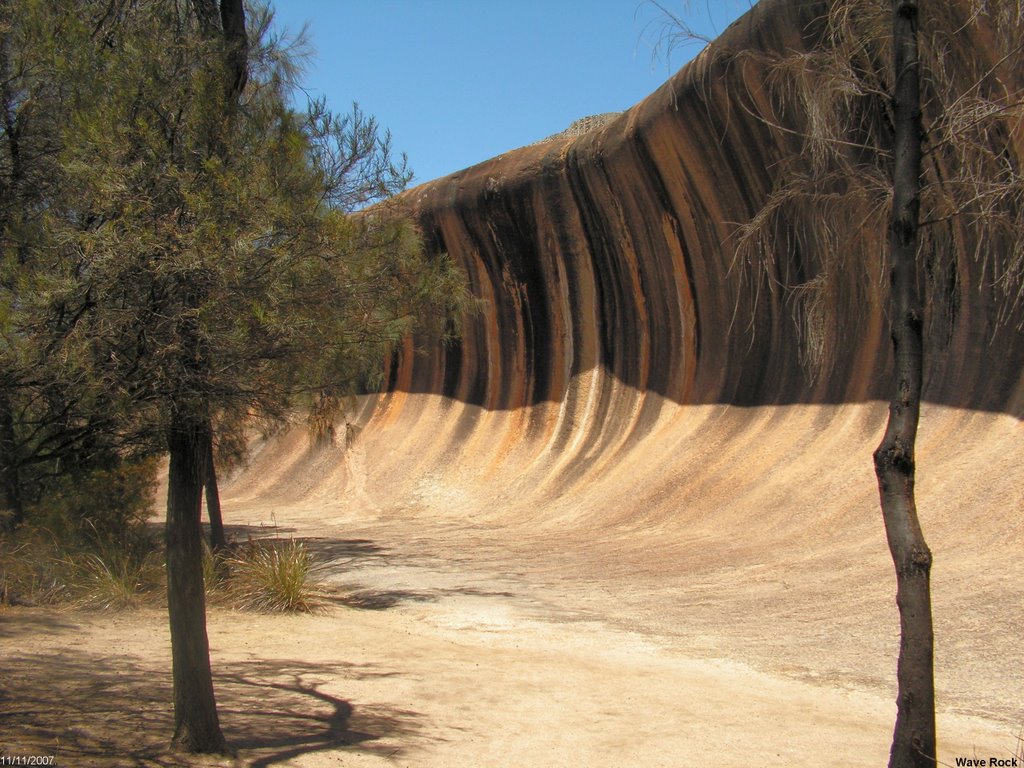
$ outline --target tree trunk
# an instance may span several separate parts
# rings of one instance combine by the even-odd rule
[[[25,515],[19,473],[17,450],[17,442],[14,427],[14,419],[10,399],[7,393],[0,394],[0,491],[3,495],[2,501],[4,514],[0,520],[3,529],[10,531],[24,523]]]
[[[237,108],[238,100],[244,89],[248,79],[248,50],[249,46],[245,23],[245,10],[243,0],[221,0],[220,8],[221,24],[225,42],[227,46],[225,63],[228,70],[228,76],[225,85],[225,101],[231,113]]]
[[[893,0],[894,66],[895,70],[893,204],[890,226],[891,332],[894,351],[895,382],[886,432],[874,458],[887,540],[896,571],[901,634],[898,668],[898,706],[889,763],[890,768],[934,768],[936,761],[933,664],[933,634],[930,595],[931,552],[926,545],[917,516],[914,492],[916,435],[919,419],[923,364],[922,313],[916,266],[920,206],[921,114],[918,67],[918,5],[916,0]]]
[[[190,752],[227,752],[227,745],[220,729],[213,688],[207,635],[202,560],[202,539],[201,516],[203,490],[212,476],[212,435],[208,411],[201,417],[196,414],[175,416],[168,435],[170,458],[167,530],[168,602],[171,630],[175,720],[174,745]],[[193,5],[202,35],[213,38],[218,35],[216,16],[220,16],[226,44],[224,115],[228,124],[234,115],[238,96],[245,83],[247,51],[243,0],[221,0],[217,14],[217,0],[197,0]],[[196,318],[183,319],[184,368],[205,371],[209,363],[194,325]],[[227,150],[217,134],[211,137],[214,154],[221,155]],[[191,310],[200,305],[199,297],[192,296],[185,303]],[[226,124],[220,130],[231,130]]]
[[[210,537],[211,549],[215,552],[222,552],[226,547],[226,539],[222,516],[217,476],[215,467],[213,446],[212,431],[208,430],[207,449],[207,466],[205,476],[205,487],[206,505],[210,523]]]
[[[204,422],[193,422],[178,416],[168,431],[168,445],[170,454],[168,504],[166,526],[168,605],[171,635],[175,726],[173,745],[188,752],[199,753],[226,753],[228,749],[220,728],[213,689],[206,621],[202,560],[201,501],[207,461],[209,430]]]
[[[220,39],[226,44],[223,52],[224,78],[224,102],[226,109],[226,115],[229,119],[233,118],[239,98],[248,80],[248,66],[249,44],[246,31],[245,8],[243,0],[210,0],[194,0],[193,7],[199,26],[201,34],[208,39]]]
[[[168,602],[171,630],[175,710],[175,729],[173,744],[189,752],[227,752],[227,745],[220,729],[213,688],[207,634],[202,562],[202,539],[201,516],[203,490],[213,477],[214,493],[207,498],[217,498],[217,523],[213,521],[211,504],[211,529],[219,523],[219,499],[212,467],[212,436],[209,415],[200,418],[193,413],[192,418],[177,416],[169,431],[168,440],[170,458],[167,533]],[[221,0],[217,14],[217,0],[197,0],[193,5],[202,34],[212,38],[218,35],[216,18],[219,14],[226,45],[224,115],[228,124],[232,121],[247,72],[247,46],[243,0]],[[200,336],[192,326],[194,318],[185,322],[182,331],[185,367],[204,371],[209,362],[201,347]],[[217,156],[226,152],[223,142],[214,134],[211,146]],[[201,305],[196,296],[186,303],[191,309]],[[231,130],[226,123],[220,130]]]

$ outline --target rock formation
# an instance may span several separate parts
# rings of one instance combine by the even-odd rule
[[[821,13],[820,3],[761,2],[710,48],[642,103],[595,129],[525,147],[409,192],[432,248],[447,251],[465,267],[483,310],[469,321],[462,342],[428,358],[404,355],[391,380],[392,391],[437,394],[494,411],[555,404],[563,414],[587,412],[588,425],[563,418],[547,439],[556,444],[572,443],[577,429],[599,426],[605,442],[629,431],[635,440],[658,416],[651,392],[679,404],[779,405],[797,403],[850,403],[879,399],[887,390],[888,345],[878,254],[863,254],[864,278],[839,291],[837,313],[844,334],[827,370],[818,377],[801,364],[801,335],[794,297],[820,272],[820,255],[812,242],[794,250],[769,284],[735,259],[735,226],[754,215],[776,180],[772,173],[792,149],[754,111],[772,98],[757,60],[729,56],[728,51],[798,48]],[[946,295],[931,297],[951,314],[949,321],[937,313],[931,328],[925,398],[933,403],[1021,415],[1023,339],[1017,328],[1021,315],[996,324],[995,311],[1005,303],[977,261],[964,257]]]
[[[839,342],[819,375],[803,365],[802,328],[794,304],[821,271],[821,243],[800,242],[766,279],[735,260],[735,227],[758,211],[796,145],[755,115],[772,99],[758,57],[732,56],[735,51],[801,50],[813,42],[823,3],[764,0],[645,101],[592,130],[524,147],[406,193],[432,249],[447,252],[465,268],[481,310],[467,319],[460,342],[416,352],[412,341],[395,357],[386,392],[366,402],[360,435],[346,458],[303,457],[301,438],[260,458],[233,493],[311,498],[337,511],[337,522],[400,516],[413,536],[418,524],[504,532],[502,542],[549,553],[553,569],[571,548],[571,568],[598,573],[605,584],[642,573],[665,590],[658,611],[618,605],[630,626],[686,635],[724,655],[793,668],[809,667],[891,686],[897,638],[892,579],[871,458],[884,426],[890,367],[879,238],[834,297]],[[918,446],[918,500],[926,535],[937,557],[933,584],[940,655],[939,688],[973,711],[1005,711],[1000,691],[1015,690],[1000,659],[1016,658],[1021,565],[1024,444],[1024,338],[1020,305],[1002,294],[974,253],[970,232],[949,229],[963,255],[951,270],[930,272],[925,406]],[[1005,156],[1019,168],[1024,155],[1024,131],[1006,137]],[[967,643],[959,623],[963,605],[980,606],[972,626],[983,628]],[[931,156],[928,179],[942,178],[955,156]],[[958,55],[985,56],[985,41],[964,36]],[[746,619],[770,627],[771,642],[743,630]],[[976,580],[980,552],[999,574]],[[803,587],[789,591],[789,569],[800,569]],[[792,109],[784,113],[798,131],[801,117]],[[858,652],[848,651],[845,637],[857,637]]]

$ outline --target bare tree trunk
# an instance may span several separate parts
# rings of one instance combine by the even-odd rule
[[[220,552],[226,548],[226,538],[224,529],[214,457],[212,430],[208,430],[207,449],[207,466],[205,476],[205,488],[206,504],[210,525],[210,533],[211,549],[215,552]]]
[[[213,477],[211,423],[207,414],[178,415],[169,430],[168,441],[170,456],[167,532],[168,603],[171,630],[175,715],[174,745],[189,752],[223,753],[228,751],[219,723],[214,694],[206,626],[205,596],[203,579],[201,511],[204,486]],[[194,8],[202,35],[212,37],[219,35],[216,18],[219,14],[226,45],[224,108],[225,119],[230,123],[235,115],[237,100],[246,82],[248,53],[243,0],[221,0],[217,15],[217,0],[196,0]],[[186,323],[182,331],[186,352],[184,365],[191,366],[204,359],[196,330],[190,324]],[[212,147],[217,155],[226,152],[224,145],[214,135]],[[198,299],[189,305],[198,307]]]
[[[884,524],[897,578],[897,604],[900,614],[901,636],[898,666],[898,707],[889,764],[890,768],[934,768],[936,761],[936,738],[934,708],[933,635],[930,594],[931,552],[927,546],[918,521],[914,494],[915,472],[915,443],[920,411],[923,363],[922,312],[916,268],[920,199],[921,133],[918,49],[918,5],[916,0],[893,0],[895,162],[893,174],[894,194],[890,228],[891,330],[894,352],[895,383],[886,432],[874,458]]]
[[[166,536],[169,622],[171,633],[175,728],[172,744],[188,752],[226,753],[227,746],[220,728],[213,687],[206,622],[202,561],[201,503],[208,449],[208,429],[204,423],[186,419],[179,416],[169,429],[168,442],[170,457]]]
[[[0,397],[0,490],[3,508],[6,513],[0,522],[5,530],[13,530],[24,522],[25,516],[19,473],[16,436],[14,429],[14,419],[10,399],[6,392],[1,392]]]
[[[221,24],[225,42],[227,46],[226,57],[226,65],[228,69],[228,76],[225,85],[225,100],[230,114],[237,106],[238,100],[248,80],[248,51],[249,45],[245,25],[245,10],[243,0],[221,0],[220,7]]]
[[[232,118],[237,108],[237,102],[248,80],[248,54],[249,44],[245,26],[245,9],[243,0],[220,0],[219,5],[217,0],[194,0],[193,7],[202,35],[210,39],[222,39],[225,45],[224,54],[224,101],[227,117]]]

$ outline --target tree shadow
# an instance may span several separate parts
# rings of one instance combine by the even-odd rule
[[[290,526],[275,523],[258,525],[225,523],[224,528],[225,536],[228,542],[241,543],[253,539],[278,538],[286,538],[292,536],[296,529]],[[208,522],[203,522],[204,537],[209,540],[210,527]]]
[[[362,589],[357,585],[339,585],[341,593],[327,596],[327,601],[349,608],[360,610],[380,611],[390,609],[407,602],[436,602],[440,595],[438,591],[388,590]]]
[[[352,567],[370,561],[387,561],[393,557],[393,552],[369,539],[341,539],[321,537],[302,537],[295,540],[304,545],[309,552],[322,567],[334,570],[339,568]]]
[[[429,590],[375,589],[362,589],[359,584],[344,584],[339,586],[340,593],[326,597],[328,602],[359,610],[381,611],[396,607],[402,604],[410,602],[422,603],[435,602],[447,597],[481,597],[514,599],[518,596],[513,592],[503,591],[483,590],[471,587],[438,588]]]
[[[243,543],[250,540],[257,539],[289,538],[294,535],[296,528],[291,526],[275,524],[270,525],[232,524],[225,524],[224,529],[226,538],[229,543]],[[162,542],[165,530],[165,523],[161,520],[152,520],[145,525],[146,532],[154,541]],[[210,523],[204,520],[201,524],[203,541],[210,542]]]
[[[57,652],[32,653],[28,646],[24,652],[10,655],[5,659],[4,674],[0,682],[0,717],[3,723],[3,753],[9,755],[42,755],[54,757],[57,766],[178,766],[182,762],[167,749],[173,723],[169,670],[146,668],[125,658],[84,653],[69,647]]]
[[[369,588],[356,577],[347,581],[348,571],[354,571],[363,566],[397,566],[420,565],[426,560],[433,564],[435,560],[422,548],[414,554],[397,552],[370,539],[340,539],[324,537],[301,537],[294,540],[303,544],[314,560],[317,576],[327,579],[329,587],[324,597],[325,603],[361,610],[382,611],[407,603],[427,603],[453,596],[470,596],[516,598],[515,594],[505,591],[489,591],[467,586],[419,589],[405,588]],[[447,558],[444,563],[451,564]]]
[[[174,723],[169,661],[163,666],[121,656],[96,654],[67,648],[60,651],[14,653],[5,660],[5,673],[0,680],[0,720],[4,724],[0,750],[6,755],[30,754],[54,756],[57,765],[72,766],[169,768],[189,763],[184,756],[171,752],[168,746]],[[307,753],[336,750],[393,757],[402,755],[412,738],[423,738],[421,713],[379,705],[357,706],[335,693],[346,681],[397,676],[397,671],[343,663],[311,664],[300,661],[255,661],[215,665],[214,678],[222,726],[229,743],[241,752],[238,760],[202,760],[204,765],[249,765],[261,767],[281,764]]]
[[[315,752],[341,749],[390,757],[400,756],[406,748],[395,740],[420,735],[422,715],[413,711],[374,705],[357,706],[331,693],[324,674],[347,679],[363,679],[398,676],[396,672],[355,665],[312,666],[304,662],[264,662],[228,665],[214,676],[223,703],[221,707],[222,720],[233,745],[246,755],[248,764],[256,768],[287,762],[299,756]],[[261,702],[258,707],[247,706],[236,708],[235,703]]]
[[[52,634],[62,631],[73,631],[77,626],[60,615],[51,611],[42,612],[28,611],[19,611],[16,616],[0,609],[0,639],[5,639],[25,637],[33,637],[45,634]]]

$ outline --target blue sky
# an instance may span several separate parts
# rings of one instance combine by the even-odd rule
[[[563,130],[576,119],[593,114],[624,110],[649,95],[700,48],[695,46],[673,52],[666,63],[665,48],[658,45],[665,16],[648,0],[275,0],[277,26],[297,32],[306,21],[315,53],[303,82],[311,94],[326,96],[334,111],[346,112],[354,101],[392,132],[395,150],[407,152],[418,183],[448,174]],[[752,0],[690,0],[662,0],[662,5],[688,20],[694,28],[712,37],[748,8]]]

